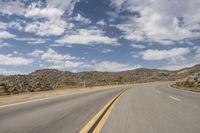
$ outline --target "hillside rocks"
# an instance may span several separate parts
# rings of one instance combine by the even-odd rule
[[[196,91],[200,91],[200,71],[198,72],[193,74],[187,77],[186,79],[179,81],[176,82],[176,86],[179,87],[185,87],[183,88],[188,89]]]
[[[186,77],[185,75],[189,73],[195,72],[200,68],[200,64],[196,66],[191,68],[184,69],[179,71],[172,71],[152,69],[145,69],[143,68],[132,70],[120,72],[99,72],[95,71],[85,72],[74,73],[66,71],[61,71],[54,69],[48,69],[38,70],[27,75],[17,75],[5,76],[1,76],[0,81],[0,95],[7,94],[18,93],[30,91],[30,92],[35,91],[39,91],[50,90],[58,88],[69,87],[82,87],[85,81],[86,86],[91,86],[106,85],[115,84],[138,83],[144,82],[163,81],[173,81],[177,79],[178,78]]]

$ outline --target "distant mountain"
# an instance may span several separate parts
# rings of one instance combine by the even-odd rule
[[[177,75],[179,79],[186,78],[186,77],[195,73],[200,72],[200,64],[197,64],[197,65],[190,67],[186,68],[176,71],[177,73]]]
[[[0,94],[3,93],[17,93],[29,91],[37,91],[48,90],[65,87],[78,87],[83,86],[83,85],[85,81],[86,86],[93,86],[102,85],[115,84],[138,83],[146,82],[161,81],[173,81],[177,79],[185,78],[186,77],[190,74],[200,71],[200,65],[197,65],[192,67],[183,69],[178,71],[172,71],[153,69],[148,69],[142,68],[131,70],[119,72],[100,72],[96,71],[82,72],[74,73],[66,71],[61,71],[54,69],[48,69],[38,70],[27,75],[20,75],[2,76],[0,79]]]
[[[197,64],[197,65],[190,67],[179,70],[178,73],[181,74],[182,73],[193,74],[200,71],[200,64]]]

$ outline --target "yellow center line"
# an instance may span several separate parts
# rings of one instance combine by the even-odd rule
[[[103,126],[110,114],[115,105],[120,98],[126,90],[123,91],[119,93],[104,106],[90,121],[83,127],[79,133],[99,133]]]

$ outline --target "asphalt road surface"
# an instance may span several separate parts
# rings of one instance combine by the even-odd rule
[[[178,90],[168,87],[169,83],[150,83],[146,84],[142,84],[134,85],[122,95],[115,105],[103,126],[101,130],[102,133],[200,133],[200,94],[187,91]],[[111,89],[105,89],[88,92],[81,92],[73,94],[69,94],[65,96],[57,97],[9,106],[0,106],[0,133],[78,133],[93,117],[100,110],[115,96],[125,89],[125,87],[118,87]]]

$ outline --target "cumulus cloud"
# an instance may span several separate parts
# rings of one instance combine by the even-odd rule
[[[27,14],[27,11],[26,4],[31,4],[25,1],[5,1],[1,0],[0,3],[0,12],[4,14],[13,15],[13,14],[20,15],[24,15],[26,14],[31,16],[40,15],[38,16],[43,16],[45,15],[50,16],[59,14],[58,10],[61,11],[65,12],[69,14],[71,14],[73,10],[76,3],[80,1],[78,0],[47,0],[46,3],[47,9],[41,10],[34,5],[37,5],[39,7],[43,7],[40,5],[45,3],[41,1],[35,2],[34,3],[33,7],[29,5],[28,8],[30,9],[27,9],[33,13],[28,14],[30,13]]]
[[[0,22],[0,30],[4,31],[3,30],[5,31],[6,30],[9,28],[12,29],[22,30],[23,29],[21,25],[21,23],[17,22],[10,22],[8,23]]]
[[[161,69],[173,70],[177,70],[182,69],[186,67],[191,67],[195,65],[200,63],[200,48],[199,46],[195,46],[191,48],[190,51],[192,54],[193,52],[193,56],[186,57],[182,55],[181,56],[177,56],[172,58],[171,59],[168,63],[168,64],[160,68],[163,68]]]
[[[199,32],[194,32],[198,26],[200,21],[200,10],[198,5],[200,5],[200,0],[193,0],[189,1],[183,0],[176,0],[172,1],[164,0],[155,0],[151,1],[147,0],[139,1],[141,0],[112,0],[110,5],[115,6],[119,13],[125,10],[129,12],[140,14],[137,16],[131,16],[123,23],[116,26],[124,33],[124,38],[128,40],[145,41],[153,41],[158,42],[161,44],[171,40],[176,41],[180,41],[184,39],[191,38],[197,38],[200,36]]]
[[[58,61],[67,60],[71,60],[78,59],[80,58],[73,57],[69,54],[64,54],[66,55],[59,54],[54,50],[50,48],[45,52],[43,53],[41,57],[42,59],[46,59],[50,62]]]
[[[24,5],[25,7],[24,3],[23,3],[20,1],[5,1],[1,0],[0,3],[0,12],[4,14],[12,15],[14,14],[18,15],[22,15],[26,12],[25,11]]]
[[[65,11],[60,10],[56,8],[53,8],[48,6],[45,8],[38,8],[36,4],[34,4],[30,6],[29,7],[26,11],[26,12],[25,16],[28,17],[44,18],[53,19],[59,18],[63,13]]]
[[[71,24],[69,24],[64,21],[60,20],[56,20],[58,21],[52,21],[40,22],[36,22],[30,23],[26,25],[25,30],[27,32],[32,32],[40,36],[48,36],[52,35],[57,36],[63,34],[65,30],[65,27],[71,28],[74,26]]]
[[[81,66],[82,64],[83,66],[83,62],[76,62],[70,61],[66,61],[61,63],[58,64],[58,63],[48,67],[48,68],[61,69],[74,69]]]
[[[189,53],[190,51],[190,49],[188,48],[172,48],[174,49],[166,50],[162,50],[154,49],[156,50],[151,49],[145,50],[147,51],[143,51],[139,54],[141,54],[143,59],[146,60],[159,60],[168,59],[174,57],[178,57],[183,56]]]
[[[15,57],[11,55],[6,55],[0,54],[0,65],[9,65],[18,66],[29,65],[33,63],[33,60],[28,58],[20,57]]]
[[[79,62],[80,58],[72,56],[69,54],[60,54],[54,50],[50,48],[49,47],[46,51],[40,50],[37,49],[27,55],[32,56],[38,58],[42,60],[47,63],[51,63],[51,65],[47,65],[45,66],[49,68],[64,69],[68,69],[75,68],[81,65],[82,64],[84,63],[80,61]]]
[[[38,7],[37,4],[33,4],[29,6],[29,7],[26,11],[25,17],[34,18],[34,22],[26,24],[24,31],[34,33],[40,36],[51,36],[49,35],[57,36],[62,35],[65,31],[66,29],[70,29],[74,27],[74,25],[70,22],[65,21],[62,16],[66,11],[67,9],[65,10],[61,9],[57,7],[57,8],[50,4],[45,7]],[[40,21],[41,18],[45,19],[43,20],[45,21]],[[56,2],[50,1],[54,3]],[[84,19],[85,21],[87,20],[85,19]],[[70,4],[69,2],[68,4]],[[79,19],[81,19],[80,17]]]
[[[115,38],[111,38],[105,35],[103,31],[98,29],[82,29],[78,30],[71,34],[67,35],[66,35],[62,38],[58,40],[54,41],[57,43],[64,44],[73,44],[88,45],[92,45],[101,44],[112,45],[116,46],[119,45],[118,42],[119,41]]]
[[[64,13],[66,16],[66,14],[70,15],[72,12],[76,3],[80,1],[78,0],[66,0],[68,1],[62,0],[48,0],[45,2],[40,1],[31,3],[20,1],[0,1],[0,13],[2,13],[8,15],[13,15],[24,16],[29,18],[32,19],[32,22],[25,20],[25,22],[23,22],[23,26],[22,27],[21,22],[19,23],[13,22],[8,25],[4,25],[3,23],[0,23],[0,29],[13,28],[20,30],[24,30],[26,32],[31,32],[37,34],[35,35],[44,36],[51,36],[49,35],[58,36],[62,34],[63,34],[66,29],[71,29],[74,25],[70,22],[66,21],[63,17]],[[86,22],[84,23],[89,23],[90,20],[78,15],[76,19],[82,21]]]

